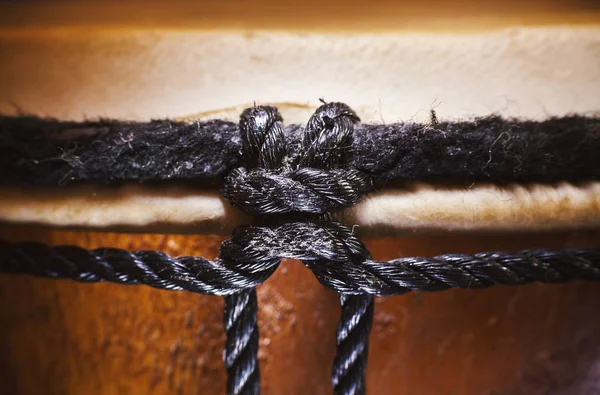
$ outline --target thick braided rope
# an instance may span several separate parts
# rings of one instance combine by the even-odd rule
[[[488,252],[473,254],[446,254],[433,257],[410,257],[381,262],[368,260],[358,265],[347,265],[349,252],[333,238],[318,245],[323,248],[317,253],[308,239],[307,251],[293,250],[301,247],[297,241],[287,251],[282,248],[267,254],[268,247],[249,250],[258,260],[269,259],[277,261],[283,257],[300,259],[312,269],[321,284],[338,292],[348,294],[367,293],[380,296],[400,295],[411,291],[434,292],[452,288],[481,289],[497,285],[520,285],[533,282],[550,283],[561,283],[574,280],[600,281],[600,250],[582,249],[548,250],[544,249],[524,250],[516,252]],[[163,290],[181,290],[212,295],[230,295],[262,284],[275,270],[277,265],[254,271],[250,263],[243,265],[248,271],[231,271],[218,260],[212,261],[196,257],[170,257],[166,254],[154,251],[128,251],[106,248],[87,250],[71,246],[50,247],[39,243],[0,243],[0,272],[88,282],[109,282],[128,285],[146,285]],[[308,226],[315,231],[321,229]]]
[[[352,167],[368,173],[381,182],[449,182],[470,183],[476,181],[499,182],[574,182],[600,180],[600,118],[597,113],[534,121],[493,116],[461,121],[437,121],[433,116],[431,121],[422,123],[410,121],[398,123],[357,124],[354,133]],[[247,164],[241,154],[241,141],[237,123],[221,120],[179,122],[167,119],[144,122],[105,120],[76,122],[25,116],[0,116],[0,185],[17,185],[57,186],[75,182],[95,181],[104,183],[140,180],[191,180],[195,184],[213,187],[234,169]],[[287,125],[284,131],[289,143],[304,132],[299,125]]]

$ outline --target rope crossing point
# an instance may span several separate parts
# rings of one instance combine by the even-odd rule
[[[559,251],[529,250],[514,253],[494,252],[471,255],[449,254],[431,258],[402,258],[387,262],[374,261],[366,247],[349,227],[331,220],[331,212],[355,204],[375,187],[373,175],[355,167],[355,127],[360,120],[352,109],[341,103],[327,103],[319,107],[303,129],[301,138],[287,141],[282,118],[276,107],[256,106],[243,111],[238,126],[242,167],[233,168],[225,178],[222,190],[224,197],[237,207],[255,217],[252,225],[238,227],[222,245],[217,258],[213,261],[198,257],[172,257],[157,251],[127,251],[105,248],[91,251],[71,246],[50,247],[39,243],[12,244],[0,241],[0,272],[73,279],[84,282],[108,281],[123,284],[143,284],[162,289],[182,290],[225,297],[224,325],[227,336],[223,359],[228,375],[227,392],[232,395],[259,394],[260,374],[258,360],[259,329],[257,323],[257,300],[255,287],[268,279],[277,268],[282,258],[298,258],[314,273],[320,283],[339,292],[342,311],[336,335],[337,350],[332,369],[332,383],[335,394],[365,394],[365,376],[368,353],[368,340],[374,313],[373,295],[399,295],[413,290],[439,291],[451,288],[485,288],[496,284],[515,285],[536,281],[553,283],[577,279],[600,280],[600,251],[576,249]]]

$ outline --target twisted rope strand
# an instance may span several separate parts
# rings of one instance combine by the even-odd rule
[[[227,383],[227,393],[237,395],[252,395],[260,393],[260,372],[258,362],[259,332],[257,321],[257,297],[255,287],[224,297],[224,325],[226,332],[226,344],[224,350],[223,359],[228,376]]]
[[[520,251],[515,253],[495,252],[472,254],[446,254],[434,257],[407,257],[386,262],[366,261],[359,265],[344,265],[344,257],[325,253],[336,260],[319,260],[312,252],[300,257],[315,274],[323,285],[340,293],[349,294],[367,293],[380,296],[400,295],[411,291],[434,292],[452,288],[471,289],[480,289],[498,285],[520,285],[532,282],[559,283],[575,280],[600,281],[600,250],[584,249],[549,250],[538,249]],[[230,295],[243,290],[253,288],[267,279],[277,266],[272,266],[268,272],[232,272],[217,262],[195,257],[185,257],[173,258],[163,253],[151,251],[136,251],[132,252],[116,249],[104,249],[88,250],[70,246],[51,247],[37,243],[13,244],[0,241],[0,273],[24,274],[58,279],[65,278],[86,282],[109,282],[121,284],[144,285],[166,290],[182,290],[211,295]],[[319,265],[325,266],[316,271]]]
[[[326,170],[310,168],[304,168],[293,170],[283,174],[276,173],[263,169],[251,169],[239,168],[232,171],[226,179],[222,190],[223,196],[233,204],[253,215],[265,215],[291,213],[323,214],[355,205],[365,194],[373,190],[372,181],[365,174],[353,169],[338,169]]]
[[[28,274],[42,277],[59,278],[67,278],[83,282],[110,282],[128,285],[144,284],[158,289],[181,290],[204,294],[217,295],[231,293],[235,288],[234,284],[244,284],[245,277],[239,273],[203,258],[195,257],[183,257],[173,258],[164,253],[153,251],[138,251],[132,252],[111,248],[103,248],[88,250],[73,246],[62,246],[52,247],[39,243],[11,244],[0,240],[0,266],[3,273]]]
[[[374,312],[374,297],[368,294],[348,295],[341,294],[341,299],[342,314],[338,323],[336,340],[337,350],[332,369],[332,382],[335,395],[364,395],[366,391],[366,381],[365,374],[367,366],[369,343],[369,336],[372,325]]]
[[[354,181],[339,175],[335,172],[343,174],[346,170],[337,168],[347,166],[354,153],[347,148],[352,146],[354,139],[354,127],[360,120],[356,113],[344,103],[324,103],[315,112],[308,121],[303,138],[304,155],[299,159],[299,165],[315,167],[329,171],[325,174],[323,186],[318,188],[313,187],[318,183],[312,181],[313,188],[320,192],[326,200],[322,203],[325,208],[324,212],[356,204],[361,197],[372,189],[372,181],[370,177],[352,168]],[[332,368],[332,381],[334,393],[338,395],[363,395],[366,391],[366,374],[368,355],[368,344],[374,308],[372,296],[367,294],[357,295],[340,294],[342,313],[338,324],[336,340],[337,346]],[[326,231],[348,251],[341,263],[347,265],[371,258],[370,253],[361,241],[346,227],[340,224],[328,222]],[[323,265],[327,265],[331,260],[314,262],[304,261],[305,265],[311,265],[315,271]],[[318,200],[311,196],[313,202]],[[324,215],[323,220],[329,219]],[[312,171],[311,167],[305,170]],[[327,240],[328,236],[321,239]]]
[[[271,185],[277,185],[276,175],[282,166],[286,155],[285,139],[281,116],[275,107],[257,106],[243,111],[240,117],[239,130],[242,140],[242,155],[247,166],[254,169],[239,168],[232,171],[227,177],[223,192],[224,196],[245,211],[255,215],[281,212],[277,208],[276,200],[264,195],[262,200],[259,192],[268,191],[269,175],[276,178],[271,178]],[[260,393],[260,378],[258,357],[259,333],[257,322],[257,303],[256,290],[252,288],[226,297],[224,312],[227,340],[224,352],[224,362],[228,375],[227,394],[232,395],[256,395]],[[259,273],[270,275],[281,260],[268,254],[251,254],[246,244],[237,244],[233,241],[223,243],[219,254],[222,259],[232,262],[237,269],[252,275]],[[253,181],[258,189],[252,190],[244,187],[243,182],[248,171],[252,174],[260,173],[266,176],[262,178],[253,177]],[[236,239],[235,235],[242,232],[235,230],[232,239]],[[261,217],[260,222],[267,223],[267,219]],[[252,210],[261,205],[263,210]]]

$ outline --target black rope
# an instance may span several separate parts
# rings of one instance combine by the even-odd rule
[[[334,394],[366,394],[366,379],[365,375],[368,357],[369,334],[372,326],[374,311],[374,303],[373,296],[368,294],[350,295],[341,295],[342,315],[338,324],[336,341],[337,351],[332,370],[332,381],[334,389]]]
[[[340,293],[349,294],[366,293],[381,296],[401,295],[411,291],[434,292],[452,288],[471,289],[482,289],[497,285],[520,285],[533,282],[550,283],[560,283],[575,280],[600,281],[600,250],[588,249],[575,249],[555,250],[537,249],[514,252],[490,252],[474,254],[446,254],[434,257],[410,257],[381,262],[368,260],[357,264],[351,261],[344,255],[336,255],[334,250],[324,251],[329,260],[311,253],[301,254],[290,249],[286,257],[300,259],[306,263],[323,285]],[[244,264],[245,271],[234,271],[224,266],[221,260],[211,261],[196,257],[171,258],[166,254],[154,251],[127,251],[116,249],[105,249],[88,250],[70,246],[51,247],[38,243],[12,243],[0,242],[0,272],[60,279],[70,279],[83,282],[108,282],[130,285],[146,285],[163,290],[182,290],[211,295],[231,295],[246,289],[251,289],[265,281],[276,269],[281,256],[278,250],[272,264],[266,265],[267,270],[261,267]],[[248,250],[252,255],[256,250]],[[256,262],[265,262],[258,258]]]
[[[356,124],[353,141],[344,150],[352,154],[348,167],[370,174],[378,182],[397,181],[490,182],[524,182],[587,181],[600,178],[600,117],[571,115],[537,122],[493,116],[466,121],[432,122],[424,123],[410,122],[374,125]],[[0,116],[0,185],[60,185],[83,181],[114,182],[130,180],[193,180],[195,185],[221,185],[222,179],[234,169],[246,164],[241,152],[242,143],[236,123],[227,121],[183,122],[160,120],[149,122],[129,122],[110,120],[74,122],[25,116]],[[290,155],[299,155],[304,128],[298,125],[289,125],[283,129]],[[260,179],[260,169],[253,176]],[[241,174],[240,180],[250,176]],[[303,176],[290,174],[291,178]]]
[[[235,169],[226,177],[223,195],[241,209],[255,215],[262,215],[260,223],[277,222],[273,214],[291,213],[296,214],[320,214],[320,220],[327,221],[326,214],[332,209],[355,204],[370,187],[370,177],[354,169],[341,170],[337,168],[346,165],[353,154],[346,149],[353,144],[354,126],[360,119],[348,106],[341,103],[331,103],[320,106],[307,123],[301,142],[302,154],[290,158],[283,130],[282,118],[276,108],[260,106],[245,110],[241,115],[239,127],[242,138],[242,153],[249,167],[257,167],[249,170],[245,167]],[[364,390],[364,378],[366,366],[366,356],[357,359],[356,354],[366,353],[370,325],[353,326],[353,332],[363,331],[345,339],[336,356],[334,370],[346,387]],[[250,243],[236,243],[243,248],[236,254],[231,252],[233,243],[223,245],[221,252],[238,263],[251,259],[255,267],[269,267],[271,263],[263,264],[264,257],[249,252]],[[287,228],[285,224],[277,228],[276,234],[264,232],[268,227],[253,227],[243,228],[244,238],[260,240],[255,246],[265,245],[267,236],[276,242],[280,231]],[[354,303],[343,303],[342,319],[358,319],[365,324],[373,321],[360,317],[367,313]],[[248,375],[236,373],[230,380],[230,388],[242,388],[242,384],[231,381]],[[248,328],[237,328],[227,331],[228,335],[239,336]],[[244,366],[257,366],[257,362],[251,363],[238,358],[235,363]],[[362,248],[362,258],[370,257],[367,250]],[[347,328],[350,323],[340,322],[340,328]],[[243,369],[228,367],[228,371],[238,372]],[[280,247],[289,246],[289,242],[280,242]],[[256,355],[251,353],[241,353],[247,357]],[[296,227],[295,232],[301,231],[303,227]],[[227,343],[236,343],[235,338]],[[289,219],[280,217],[281,222]]]
[[[160,289],[186,291],[210,295],[228,295],[248,288],[249,274],[227,268],[226,263],[218,259],[213,262],[200,257],[183,257],[173,258],[164,253],[156,251],[137,251],[133,252],[112,248],[103,248],[88,250],[73,246],[64,246],[52,247],[39,243],[32,242],[15,244],[0,241],[0,270],[5,273],[28,274],[40,277],[59,278],[67,278],[82,282],[109,282],[127,285],[146,285]],[[259,278],[264,277],[263,282],[270,275],[268,270],[261,274],[252,272],[252,281],[256,282]],[[275,270],[276,265],[271,268],[271,273]]]
[[[107,182],[122,180],[191,179],[198,181],[222,177],[223,196],[236,206],[255,216],[254,225],[238,227],[222,245],[215,261],[197,257],[174,258],[157,251],[127,251],[105,248],[90,251],[72,246],[51,247],[38,243],[12,244],[0,241],[0,272],[72,279],[84,282],[108,281],[123,284],[144,284],[157,288],[225,296],[224,321],[227,338],[223,356],[228,375],[227,393],[253,395],[260,392],[256,287],[270,277],[284,257],[299,259],[315,274],[320,283],[340,293],[342,312],[337,331],[337,350],[332,369],[332,381],[335,394],[365,394],[369,335],[373,319],[373,295],[399,295],[413,290],[439,291],[451,288],[482,289],[496,284],[517,285],[535,281],[553,283],[579,279],[600,281],[600,250],[527,250],[514,253],[447,254],[431,258],[402,258],[387,262],[376,262],[351,228],[331,220],[330,212],[353,205],[379,181],[415,179],[522,181],[591,180],[600,176],[600,119],[574,116],[540,122],[517,121],[491,117],[468,122],[440,123],[433,117],[431,124],[360,125],[358,116],[343,103],[326,103],[317,110],[305,127],[282,125],[282,118],[275,107],[256,106],[243,112],[238,126],[220,121],[187,123],[162,121],[135,123],[108,121],[73,123],[26,117],[0,117],[0,184],[64,184],[72,181],[99,180]]]
[[[238,395],[252,395],[260,393],[260,371],[258,362],[259,332],[257,321],[257,300],[256,289],[247,289],[224,298],[224,323],[226,334],[226,344],[224,350],[224,363],[228,375],[227,384],[227,393]]]
[[[318,197],[322,196],[327,199],[324,203],[335,202],[338,206],[331,206],[322,211],[296,210],[321,214],[333,209],[353,205],[367,192],[371,190],[372,181],[369,176],[353,168],[339,169],[347,167],[354,153],[346,148],[353,145],[354,137],[354,127],[360,120],[353,110],[340,102],[322,105],[309,120],[305,129],[302,147],[303,153],[298,159],[300,170],[306,170],[308,176],[305,180],[319,196],[306,199],[301,194],[299,198],[288,198],[290,202],[318,201]],[[372,324],[373,307],[373,297],[369,295],[352,295],[340,294],[342,311],[337,331],[337,347],[332,369],[332,382],[335,394],[344,395],[363,395],[366,391],[366,372],[368,356],[368,342]],[[371,259],[371,254],[357,238],[354,246],[343,265],[358,259]],[[325,170],[325,174],[316,176],[318,182],[309,182],[316,177],[313,173],[308,173],[314,168]],[[309,263],[305,260],[304,264],[318,266],[320,262]],[[306,208],[301,204],[294,204],[290,207]],[[327,215],[320,218],[327,221]],[[352,241],[346,245],[353,246]],[[347,201],[341,200],[350,197]]]
[[[229,296],[225,297],[225,328],[227,336],[227,341],[224,353],[224,361],[228,376],[227,393],[231,395],[249,395],[260,394],[260,378],[258,357],[259,333],[257,322],[257,301],[255,288]],[[265,172],[271,172],[276,171],[282,167],[285,154],[284,136],[281,124],[282,119],[277,110],[270,107],[254,107],[244,111],[240,117],[239,130],[242,140],[242,154],[248,168],[258,167]],[[249,255],[244,260],[243,253],[239,259],[229,257],[239,268],[249,259],[250,266],[264,265],[264,260],[254,261]],[[278,265],[279,259],[267,260],[267,267]],[[230,183],[236,191],[236,181],[229,175]],[[220,250],[220,256],[227,259],[226,248]],[[245,200],[253,200],[254,195],[246,194]],[[246,207],[239,205],[244,211],[253,212]],[[238,173],[247,169],[238,168]],[[261,219],[265,224],[269,220]],[[268,201],[262,204],[269,205]]]

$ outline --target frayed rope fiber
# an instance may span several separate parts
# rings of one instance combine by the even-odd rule
[[[72,246],[51,247],[37,243],[10,244],[0,241],[0,268],[1,272],[71,279],[84,282],[108,281],[123,284],[144,284],[161,289],[182,290],[225,297],[224,324],[227,335],[223,359],[228,374],[227,393],[236,395],[260,393],[256,286],[270,278],[284,257],[298,259],[313,272],[321,284],[339,292],[342,312],[336,335],[337,350],[332,369],[332,384],[335,395],[365,395],[369,339],[374,313],[374,296],[397,295],[412,291],[439,291],[454,287],[473,289],[489,287],[496,284],[517,285],[535,281],[552,283],[580,279],[600,281],[600,250],[571,249],[562,251],[528,250],[515,253],[494,252],[471,255],[451,254],[430,258],[402,258],[387,262],[376,262],[352,228],[331,220],[330,212],[353,205],[381,180],[421,178],[514,180],[589,180],[598,177],[599,120],[581,117],[554,119],[539,123],[508,121],[493,117],[470,122],[438,123],[433,116],[431,124],[361,125],[355,112],[344,103],[327,103],[318,108],[305,127],[284,127],[277,108],[259,105],[244,111],[237,126],[225,122],[128,124],[117,122],[71,124],[28,118],[5,118],[2,122],[0,164],[38,184],[90,180],[194,178],[198,180],[222,177],[222,193],[233,205],[254,216],[253,224],[236,228],[213,261],[198,257],[173,258],[159,251],[127,251],[103,248],[90,251]],[[15,174],[3,176],[4,183],[19,182]],[[82,135],[82,125],[87,125],[92,134]],[[51,169],[44,176],[44,163]]]
[[[349,166],[369,174],[376,181],[447,181],[470,182],[474,181],[517,182],[587,181],[600,178],[600,118],[575,115],[538,122],[509,119],[493,116],[468,121],[438,122],[434,115],[429,123],[412,122],[372,125],[358,123],[355,127],[353,143],[343,148],[352,152]],[[0,116],[0,184],[61,185],[78,181],[112,182],[130,180],[192,180],[210,185],[219,184],[224,176],[245,163],[241,151],[242,142],[236,123],[216,120],[204,122],[178,122],[166,120],[147,122],[127,122],[111,120],[70,122],[26,116]],[[291,125],[282,129],[290,152],[297,154],[305,128],[299,125]]]

